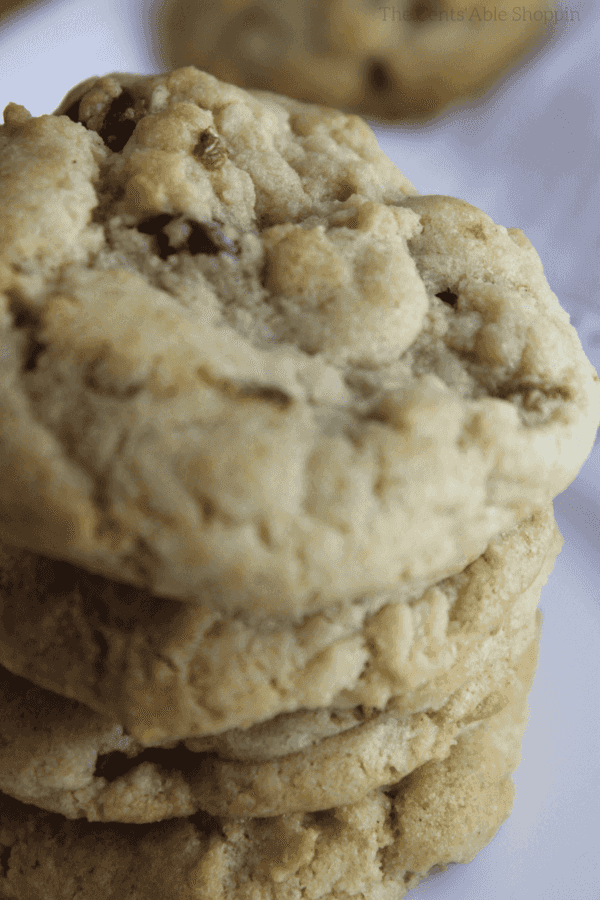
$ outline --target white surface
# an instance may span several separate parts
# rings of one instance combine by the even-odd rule
[[[540,254],[548,280],[577,327],[588,356],[600,370],[600,9],[589,0],[568,5],[579,12],[580,24],[560,26],[551,50],[509,79],[483,101],[419,130],[375,127],[381,146],[421,192],[457,195],[485,210],[498,224],[522,227]],[[523,760],[515,776],[517,796],[514,812],[492,843],[468,866],[458,865],[431,877],[409,895],[415,900],[600,900],[600,584],[600,445],[599,440],[576,482],[555,501],[555,511],[566,543],[541,600],[544,619],[539,667],[530,701],[531,717],[523,745]],[[161,70],[151,51],[146,20],[149,2],[60,1],[43,3],[0,27],[0,110],[10,101],[24,104],[34,116],[53,111],[69,88],[90,75],[127,70],[148,73]]]

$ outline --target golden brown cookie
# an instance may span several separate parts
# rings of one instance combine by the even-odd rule
[[[535,634],[536,617],[532,614],[530,623],[513,637],[513,646],[498,658],[492,657],[483,672],[459,689],[440,710],[407,715],[391,707],[387,713],[375,713],[370,720],[337,736],[330,737],[302,752],[262,762],[210,760],[192,786],[192,793],[196,803],[214,815],[263,817],[302,811],[313,811],[356,802],[373,789],[404,777],[426,760],[443,759],[464,728],[497,712],[502,706],[515,658],[522,653]],[[194,740],[186,742],[187,747],[194,746]]]
[[[527,592],[521,605],[527,609],[529,621],[518,628],[504,623],[499,638],[486,648],[486,666],[456,692],[440,710],[410,715],[392,708],[386,712],[372,711],[363,721],[346,728],[345,715],[338,724],[336,711],[330,711],[330,734],[320,738],[311,732],[312,745],[274,758],[268,722],[253,736],[259,748],[257,758],[224,761],[208,740],[187,740],[184,746],[170,745],[147,751],[120,726],[97,715],[81,704],[56,696],[0,669],[0,789],[16,798],[70,818],[143,823],[190,815],[201,809],[214,815],[260,817],[319,810],[357,801],[373,789],[401,778],[428,760],[445,758],[458,735],[468,726],[499,711],[516,661],[533,639],[536,629],[535,607],[542,587]],[[301,737],[307,720],[301,715],[273,724],[277,731]]]
[[[148,826],[71,822],[58,815],[37,811],[3,795],[0,799],[0,895],[7,900],[179,900],[283,900],[302,895],[305,900],[334,900],[343,896],[399,900],[437,865],[470,861],[492,837],[511,811],[515,792],[510,776],[520,760],[520,743],[527,719],[527,696],[536,666],[537,649],[535,640],[521,658],[501,711],[463,734],[445,760],[428,762],[398,782],[374,790],[359,802],[314,813],[299,813],[268,818],[214,818],[206,813]]]
[[[89,79],[69,93],[55,115],[31,118],[23,108],[9,103],[0,132],[1,213],[0,245],[0,534],[8,542],[173,599],[224,612],[292,620],[381,591],[407,591],[460,571],[483,551],[490,539],[548,502],[572,481],[591,448],[600,415],[600,382],[546,279],[538,256],[519,229],[508,230],[465,202],[448,197],[420,196],[378,148],[374,135],[361,119],[271,94],[243,91],[190,67],[160,76],[113,75]]]
[[[102,821],[145,823],[190,815],[201,809],[212,814],[261,817],[329,808],[361,799],[369,790],[403,777],[427,760],[444,758],[463,728],[496,711],[510,674],[510,660],[501,660],[499,665],[490,665],[483,677],[463,687],[438,714],[399,715],[394,712],[374,714],[368,721],[329,737],[300,752],[266,761],[225,762],[215,755],[195,751],[193,741],[181,746],[146,750],[114,723],[106,721],[80,704],[60,698],[0,669],[0,789],[21,801],[74,818]],[[523,641],[524,647],[532,641],[533,619]],[[302,728],[302,720],[290,723],[291,728]]]
[[[221,754],[239,756],[250,738],[242,730],[283,713],[304,709],[372,707],[384,710],[391,697],[401,698],[406,713],[440,708],[461,685],[477,676],[514,630],[526,625],[536,604],[522,606],[526,592],[540,590],[562,545],[550,504],[517,527],[491,540],[482,556],[463,571],[410,598],[390,591],[306,617],[297,625],[265,620],[252,623],[241,614],[227,615],[211,609],[160,598],[62,563],[0,543],[0,664],[43,687],[84,703],[111,720],[117,721],[144,745],[187,736],[227,732],[230,736],[217,742]],[[249,745],[266,742],[265,732]]]
[[[461,591],[457,591],[453,622],[457,625],[470,609],[468,622],[477,639],[470,643],[470,650],[444,677],[444,691],[447,696],[457,680],[454,669],[464,676],[461,686],[441,705],[410,713],[410,700],[402,695],[391,699],[385,712],[363,708],[306,710],[284,715],[246,730],[235,729],[224,734],[188,739],[182,746],[175,741],[145,752],[142,744],[124,732],[121,726],[81,705],[36,687],[0,669],[0,789],[26,802],[76,818],[85,817],[92,821],[145,822],[190,815],[201,809],[214,815],[262,817],[319,810],[357,801],[373,789],[405,776],[427,760],[444,758],[459,734],[469,725],[497,712],[503,704],[513,665],[535,636],[535,609],[562,542],[555,529],[546,529],[547,553],[531,584],[502,607],[502,614],[493,616],[494,599],[498,606],[501,594],[525,569],[538,570],[539,554],[532,537],[539,536],[541,521],[551,515],[537,517],[528,529],[521,526],[518,540],[511,534],[509,540],[497,539],[472,567],[478,571],[479,579],[464,577]],[[430,610],[425,620],[429,638],[441,627]],[[447,639],[442,643],[449,657],[457,656],[457,640]],[[521,567],[506,564],[512,537],[513,555],[520,556]],[[402,654],[402,638],[394,646]],[[439,690],[442,677],[433,680]],[[456,632],[447,620],[445,629]]]
[[[79,704],[34,686],[0,668],[0,788],[24,802],[61,813],[70,818],[87,817],[90,821],[109,820],[141,822],[156,821],[179,814],[187,792],[179,771],[172,776],[141,759],[136,771],[112,784],[99,774],[99,759],[109,754],[140,754],[144,749],[137,741],[124,733],[122,727]],[[188,802],[185,812],[193,812]]]
[[[492,6],[468,6],[455,0],[400,0],[386,7],[373,0],[224,0],[218,3],[205,3],[194,0],[160,0],[155,4],[158,53],[167,68],[193,64],[224,80],[243,87],[274,91],[307,101],[340,107],[374,118],[410,121],[429,118],[447,107],[480,95],[537,45],[544,45],[555,24],[553,0],[535,0],[522,9],[507,0],[500,0]]]
[[[29,4],[30,0],[0,0],[0,21],[12,14],[21,8]]]

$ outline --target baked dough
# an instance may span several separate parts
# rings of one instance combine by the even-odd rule
[[[600,382],[546,279],[539,258],[522,231],[504,228],[461,199],[419,195],[379,149],[372,131],[358,118],[272,94],[244,91],[189,67],[165,76],[113,75],[89,79],[69,93],[55,115],[31,118],[24,108],[9,103],[0,132],[0,175],[3,200],[0,241],[0,535],[8,542],[167,597],[226,612],[293,620],[380,591],[434,583],[474,561],[494,535],[509,529],[568,486],[590,451],[600,416]]]
[[[371,0],[222,0],[218,3],[205,3],[194,0],[165,0],[154,4],[158,54],[167,68],[194,64],[224,80],[244,87],[274,91],[307,101],[350,109],[363,115],[384,120],[420,121],[483,93],[526,54],[545,46],[555,26],[555,2],[534,0],[521,9],[509,0],[500,0],[492,6],[469,5],[453,0],[397,0],[388,7]]]
[[[192,900],[288,900],[302,895],[305,900],[336,900],[372,897],[381,900],[399,900],[437,865],[470,861],[491,839],[512,810],[515,790],[510,776],[520,761],[520,743],[527,720],[527,696],[537,663],[537,647],[534,641],[520,659],[503,710],[462,734],[446,759],[428,762],[397,783],[374,790],[355,803],[318,812],[263,818],[223,818],[202,814],[149,825],[74,822],[0,796],[0,895],[8,900]]]
[[[307,734],[309,710],[331,707],[348,713],[359,706],[383,710],[391,700],[407,714],[441,708],[457,689],[483,672],[488,662],[512,643],[514,632],[527,624],[562,543],[550,504],[510,531],[493,538],[482,555],[463,571],[408,599],[388,592],[307,617],[297,625],[269,621],[249,622],[241,615],[229,616],[193,605],[154,597],[148,593],[0,543],[0,662],[14,673],[91,707],[146,745],[201,735],[223,735],[207,739],[205,750],[213,746],[224,756],[257,758],[257,745],[268,760],[278,739],[286,752],[300,751],[306,744],[286,745],[284,733],[298,735],[294,715],[300,711],[306,723],[299,732]],[[247,728],[281,715],[279,739],[266,727],[250,733]],[[282,725],[288,713],[289,727]]]

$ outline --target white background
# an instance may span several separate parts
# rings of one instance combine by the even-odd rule
[[[498,224],[522,227],[540,254],[550,284],[578,330],[588,356],[600,370],[600,9],[589,0],[579,0],[567,8],[579,11],[579,23],[559,26],[548,50],[509,78],[482,100],[423,128],[374,127],[381,145],[420,192],[456,195],[485,210]],[[540,601],[544,616],[539,668],[530,699],[531,720],[523,743],[523,760],[516,773],[517,797],[514,813],[489,846],[468,866],[457,865],[428,879],[409,895],[415,900],[600,900],[600,444],[599,440],[574,484],[555,500],[556,515],[566,543]],[[151,0],[118,2],[47,0],[0,24],[0,111],[10,100],[25,105],[33,115],[52,112],[70,87],[89,76],[115,71],[160,72],[161,65],[153,54],[148,21]]]

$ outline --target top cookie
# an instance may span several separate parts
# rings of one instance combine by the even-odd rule
[[[373,0],[222,0],[218,3],[200,3],[189,0],[159,0],[156,16],[158,51],[167,68],[194,64],[224,80],[244,87],[280,92],[303,100],[344,108],[382,120],[422,121],[455,104],[481,94],[537,44],[543,44],[555,27],[555,3],[550,0],[530,0],[525,10],[509,0],[496,0],[494,7],[467,6],[460,0],[398,0],[387,7]]]
[[[379,149],[372,131],[358,118],[273,95],[242,91],[190,67],[167,75],[93,77],[68,94],[55,115],[31,118],[24,108],[9,104],[0,133],[0,421],[0,533],[6,541],[168,597],[250,613],[294,617],[391,586],[437,581],[471,562],[493,535],[513,526],[570,484],[592,446],[600,412],[600,382],[545,277],[539,258],[521,231],[495,225],[487,215],[459,199],[419,195]]]

